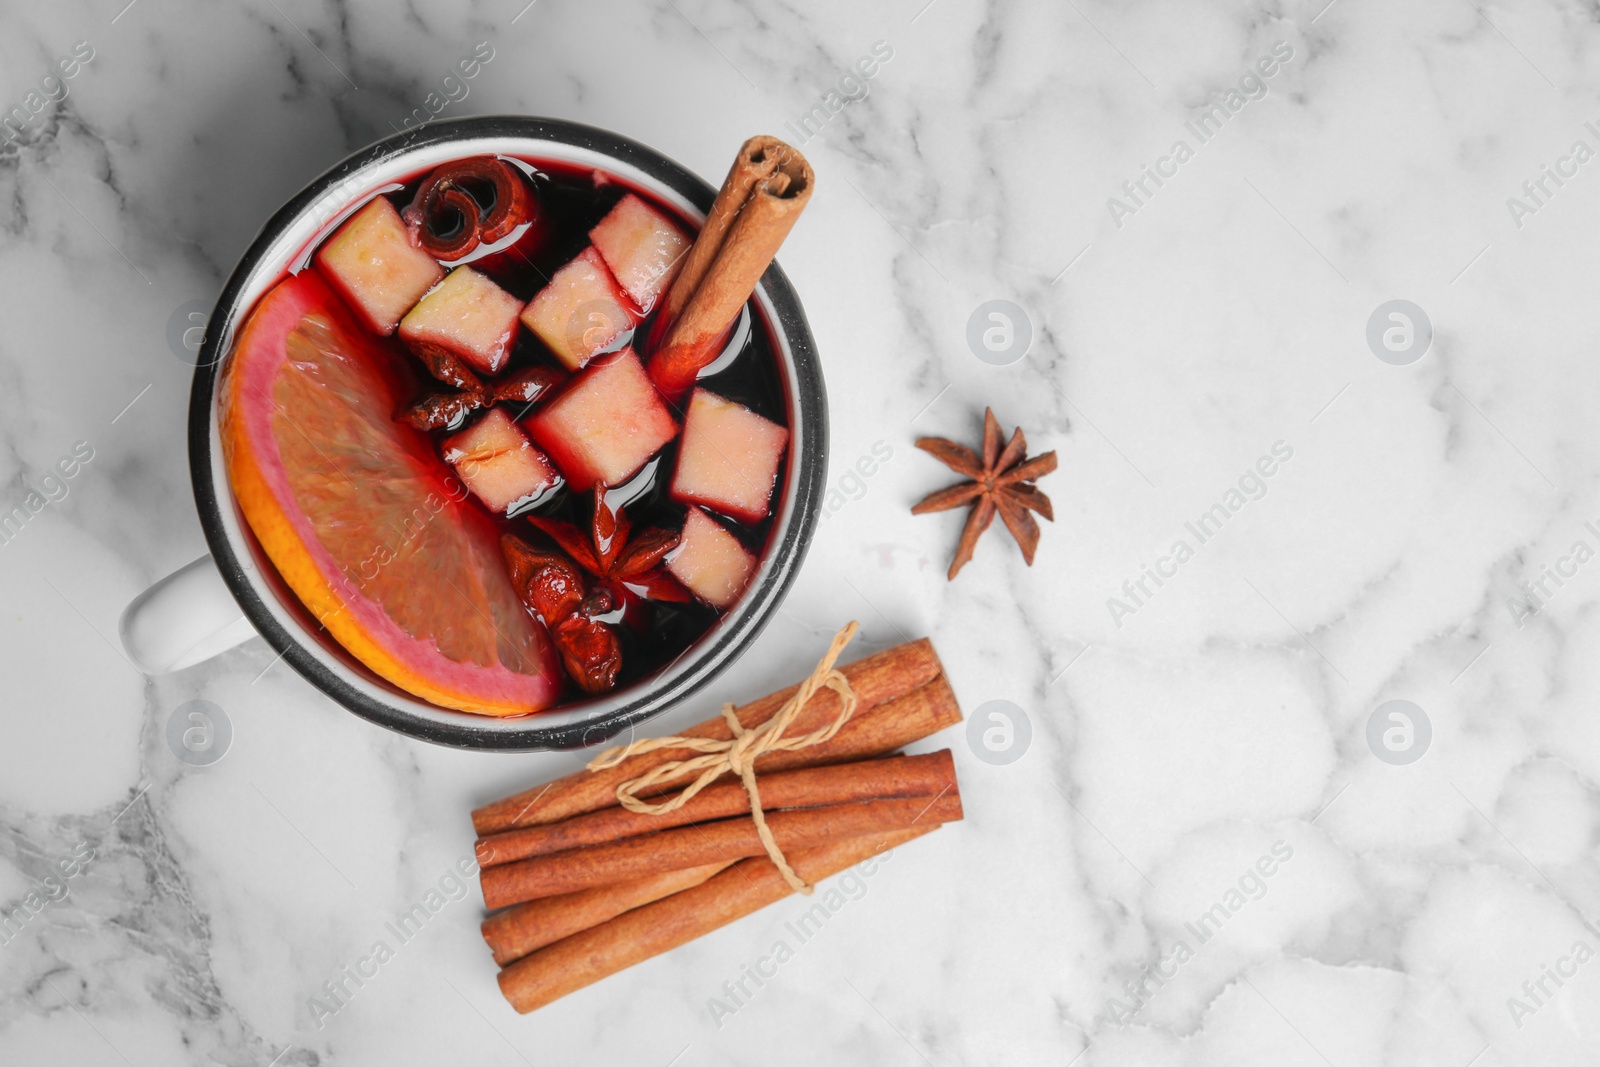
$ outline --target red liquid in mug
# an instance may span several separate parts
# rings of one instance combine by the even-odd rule
[[[500,157],[520,164],[541,208],[537,237],[518,243],[514,251],[472,254],[443,266],[471,265],[524,303],[534,296],[553,274],[589,245],[588,232],[630,191],[673,221],[691,241],[698,227],[670,205],[619,178],[594,170],[531,157]],[[788,393],[769,324],[752,300],[733,329],[727,349],[696,383],[781,426],[788,427]],[[677,660],[716,624],[722,613],[698,601],[679,603],[649,601],[614,626],[623,647],[617,689],[645,678]],[[688,509],[668,496],[681,434],[648,461],[642,471],[624,484],[631,490],[625,498],[613,489],[608,498],[613,506],[623,504],[635,533],[652,526],[681,530]],[[588,532],[593,492],[575,492],[563,485],[513,518],[492,513],[473,495],[467,499],[502,531],[548,549],[554,544],[525,518],[529,513],[569,522]],[[784,502],[789,456],[786,448],[778,470],[768,517],[750,525],[719,514],[716,519],[759,560],[763,560]],[[397,339],[388,339],[398,361],[394,381],[409,403],[452,388],[434,379]],[[511,357],[497,376],[479,375],[488,384],[536,364],[565,369],[536,336],[520,324]],[[651,340],[659,340],[658,314],[652,312],[611,347],[631,344],[648,365]],[[385,194],[399,212],[407,208],[432,168],[414,175],[401,189]],[[532,405],[508,402],[498,405],[518,423],[551,399],[547,395]],[[482,411],[470,413],[455,426],[428,433],[435,446],[479,417]],[[568,678],[557,707],[590,699]],[[668,405],[681,429],[688,395]],[[441,458],[442,473],[452,472]]]

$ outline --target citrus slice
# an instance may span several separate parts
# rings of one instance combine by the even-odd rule
[[[560,692],[562,673],[546,631],[529,615],[506,576],[495,525],[477,507],[423,434],[391,418],[402,398],[391,371],[400,355],[358,325],[352,313],[313,270],[279,282],[253,309],[222,373],[221,434],[229,478],[241,510],[265,552],[290,588],[342,646],[375,673],[405,691],[444,707],[492,715],[522,714],[548,707]]]

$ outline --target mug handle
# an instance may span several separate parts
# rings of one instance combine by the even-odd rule
[[[119,636],[129,658],[145,673],[155,675],[181,670],[224,652],[257,635],[239,607],[210,555],[205,555],[159,581],[129,603],[119,622]]]

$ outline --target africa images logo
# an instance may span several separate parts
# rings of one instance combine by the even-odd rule
[[[1177,977],[1181,968],[1196,956],[1196,951],[1218,935],[1226,923],[1269,892],[1269,880],[1295,856],[1293,845],[1278,839],[1225,890],[1220,898],[1193,920],[1184,923],[1184,932],[1189,936],[1175,940],[1153,964],[1146,964],[1136,978],[1126,979],[1122,985],[1128,1001],[1114,997],[1108,998],[1105,1016],[1118,1029],[1128,1025],[1151,1001],[1158,990]]]
[[[1219,500],[1184,525],[1185,532],[1193,538],[1180,536],[1173,543],[1167,553],[1156,558],[1154,566],[1141,563],[1138,576],[1124,581],[1121,590],[1123,597],[1108,596],[1106,604],[1111,620],[1117,629],[1122,629],[1124,618],[1135,615],[1146,606],[1158,591],[1178,576],[1183,565],[1195,557],[1197,550],[1215,538],[1229,521],[1250,503],[1264,498],[1269,492],[1269,480],[1294,457],[1294,448],[1282,439],[1271,445],[1270,454],[1261,456],[1237,478],[1237,484],[1226,489]]]
[[[1224,126],[1250,103],[1264,99],[1270,92],[1267,80],[1277,75],[1296,55],[1293,46],[1283,40],[1273,46],[1270,54],[1261,56],[1238,80],[1237,85],[1213,94],[1209,103],[1184,123],[1184,127],[1195,139],[1194,147],[1183,137],[1175,141],[1167,154],[1158,158],[1153,167],[1142,163],[1140,175],[1121,184],[1122,195],[1107,198],[1107,210],[1118,231],[1125,225],[1125,219],[1134,215],[1149,203],[1159,189],[1180,173],[1180,168],[1194,158],[1199,150],[1221,133]]]

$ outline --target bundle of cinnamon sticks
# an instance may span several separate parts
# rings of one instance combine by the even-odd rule
[[[491,914],[481,929],[501,970],[498,983],[513,1008],[524,1013],[734,921],[796,891],[763,845],[745,787],[737,776],[724,775],[675,809],[660,814],[628,810],[618,802],[618,786],[686,757],[682,747],[640,752],[602,770],[586,770],[474,810],[482,890]],[[920,639],[840,666],[856,709],[831,738],[808,747],[764,752],[753,762],[766,827],[795,875],[809,885],[963,816],[950,751],[908,756],[898,750],[962,719],[955,697],[930,642]],[[820,688],[800,707],[785,736],[802,736],[838,718],[844,698],[838,689]],[[780,712],[797,691],[792,687],[732,710],[743,730],[753,730]],[[684,732],[683,737],[727,742],[734,733],[721,715]],[[651,796],[675,793],[696,776],[688,771],[653,782]]]

